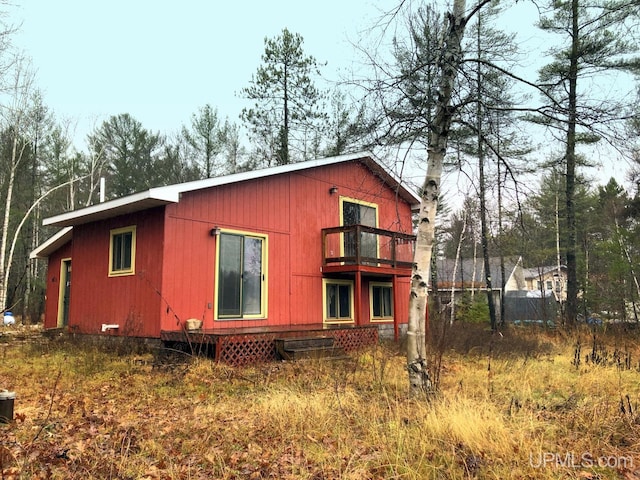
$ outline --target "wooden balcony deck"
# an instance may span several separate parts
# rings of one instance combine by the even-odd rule
[[[335,227],[322,229],[323,273],[346,273],[357,272],[378,275],[410,276],[413,264],[413,257],[416,235],[359,225],[350,226]]]

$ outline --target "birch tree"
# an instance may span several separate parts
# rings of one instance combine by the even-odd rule
[[[28,145],[26,134],[28,107],[34,78],[33,71],[28,61],[23,58],[18,58],[15,63],[15,67],[11,81],[9,94],[10,94],[9,102],[2,111],[4,124],[10,133],[10,152],[7,160],[8,170],[6,174],[6,189],[4,207],[5,208],[2,223],[2,231],[0,239],[0,307],[3,311],[7,309],[8,277],[7,272],[10,268],[7,256],[8,241],[10,237],[10,219],[18,169],[25,158]]]
[[[440,193],[440,185],[452,120],[455,113],[455,107],[452,102],[452,98],[458,71],[462,61],[462,43],[467,23],[489,0],[482,0],[467,13],[465,0],[453,0],[452,10],[447,15],[437,65],[438,83],[434,117],[430,127],[427,156],[427,168],[421,196],[409,305],[409,319],[407,337],[407,363],[410,396],[417,396],[431,390],[431,385],[426,358],[425,322],[432,251],[435,237],[436,214]]]

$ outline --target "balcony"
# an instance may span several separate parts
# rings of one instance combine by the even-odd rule
[[[359,271],[377,275],[387,275],[410,276],[413,264],[413,257],[416,236],[362,225],[345,226],[322,229],[323,265],[321,270],[325,273],[346,273]]]

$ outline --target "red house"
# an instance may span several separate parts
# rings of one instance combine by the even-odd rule
[[[420,199],[370,154],[351,154],[157,188],[51,217],[43,223],[64,228],[33,252],[31,257],[48,259],[45,328],[61,328],[80,334],[147,337],[169,342],[187,341],[212,345],[219,360],[242,362],[244,352],[258,359],[274,357],[273,342],[280,338],[319,335],[332,338],[345,350],[377,340],[379,330],[396,331],[407,322],[409,285],[413,255],[412,214]]]

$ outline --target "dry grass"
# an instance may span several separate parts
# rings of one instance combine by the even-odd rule
[[[395,346],[381,346],[344,362],[314,361],[269,364],[238,370],[200,358],[171,368],[155,368],[152,354],[114,354],[102,348],[57,341],[9,343],[0,344],[0,387],[17,392],[14,423],[0,426],[0,478],[127,479],[273,478],[278,479],[467,479],[640,478],[640,349],[635,332],[620,335],[597,333],[595,344],[590,332],[567,334],[560,332],[507,332],[502,338],[467,328],[452,332],[442,354],[438,393],[428,400],[407,399],[404,359]],[[578,342],[580,363],[575,361]]]

